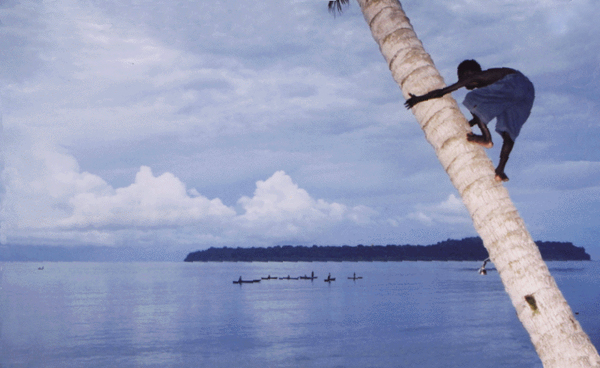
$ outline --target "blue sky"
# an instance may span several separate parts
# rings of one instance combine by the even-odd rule
[[[0,2],[0,91],[3,157],[0,241],[13,244],[126,245],[186,252],[213,246],[269,246],[279,244],[431,244],[442,240],[476,235],[468,214],[411,113],[403,108],[403,100],[355,2],[342,16],[331,17],[325,0],[226,2],[57,0],[52,2],[8,0]],[[565,240],[584,247],[597,260],[600,256],[600,119],[600,40],[600,3],[595,0],[487,0],[423,1],[409,0],[401,2],[415,29],[448,84],[456,80],[455,66],[464,59],[476,58],[484,68],[506,66],[521,70],[536,86],[536,100],[530,118],[522,130],[506,168],[510,181],[505,184],[535,240]],[[495,147],[487,152],[497,164],[501,139],[494,131]],[[466,91],[452,94],[461,103]]]

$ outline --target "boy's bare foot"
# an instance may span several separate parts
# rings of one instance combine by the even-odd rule
[[[486,141],[483,136],[474,134],[475,133],[467,133],[467,140],[471,142],[479,144],[488,149],[493,147],[493,142],[491,141]]]
[[[498,172],[498,170],[496,170],[495,180],[499,182],[507,182],[510,180],[504,172]]]

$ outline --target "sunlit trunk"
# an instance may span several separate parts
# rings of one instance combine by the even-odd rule
[[[441,163],[460,195],[473,220],[474,226],[482,239],[509,295],[520,319],[530,336],[544,367],[566,368],[571,367],[600,367],[600,358],[586,333],[582,329],[556,284],[509,196],[504,186],[495,180],[494,167],[483,148],[466,140],[466,135],[470,129],[456,102],[449,94],[442,98],[430,100],[416,105],[412,110]],[[430,57],[425,51],[397,0],[358,0],[366,21],[388,64],[393,77],[401,88],[406,99],[410,93],[418,95],[446,86]],[[494,339],[492,332],[489,338]]]

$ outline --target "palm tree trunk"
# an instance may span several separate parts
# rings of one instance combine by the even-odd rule
[[[494,166],[481,146],[467,142],[466,135],[470,129],[456,102],[449,94],[442,98],[421,102],[412,109],[435,153],[457,189],[494,264],[517,312],[518,317],[528,332],[544,367],[600,367],[600,356],[587,335],[580,326],[555,282],[503,185],[495,181]],[[425,51],[397,0],[357,0],[365,18],[394,78],[402,90],[406,99],[410,93],[418,95],[446,86],[431,58]]]

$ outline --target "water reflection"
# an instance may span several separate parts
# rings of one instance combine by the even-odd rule
[[[485,355],[488,367],[523,366],[541,366],[495,271],[483,277],[476,273],[479,262],[393,262],[387,263],[89,263],[48,263],[43,271],[28,263],[3,264],[0,273],[0,315],[1,343],[0,366],[37,366],[88,367],[123,366],[196,367],[265,367],[318,367],[413,366],[420,365],[430,367],[469,366]],[[554,263],[550,267],[562,291],[594,343],[598,346],[600,293],[597,262]],[[252,279],[269,275],[309,275],[313,270],[319,278],[315,280],[267,280],[254,284],[232,285],[239,275]],[[322,282],[329,272],[337,280],[331,283]],[[354,273],[363,276],[362,280],[347,280]]]

